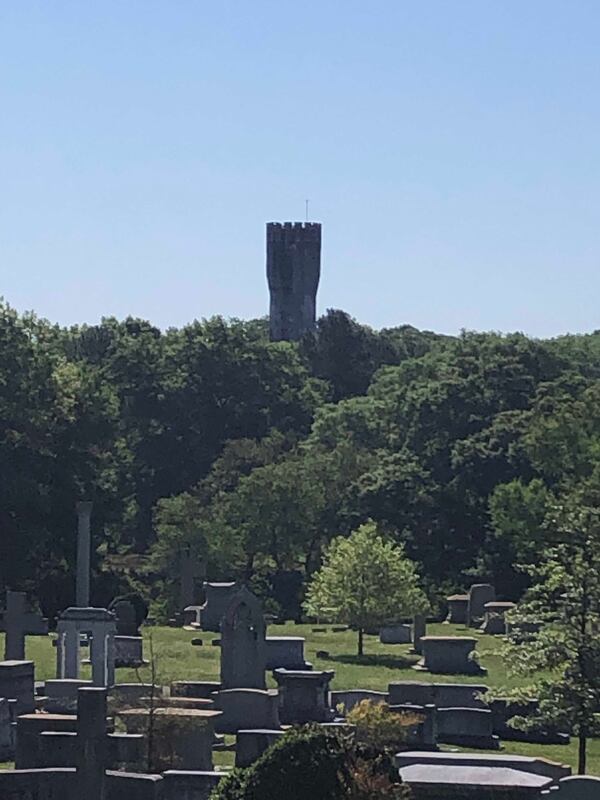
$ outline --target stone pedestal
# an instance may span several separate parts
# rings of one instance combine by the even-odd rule
[[[479,749],[499,749],[499,738],[493,735],[493,717],[491,711],[487,709],[481,709],[454,707],[437,709],[437,724],[438,740],[442,743],[466,747],[473,747]]]
[[[107,692],[106,688],[90,687],[79,689],[78,696],[77,735],[78,744],[77,777],[78,791],[81,797],[87,800],[104,800],[107,796],[105,788],[108,759],[107,736]]]
[[[178,708],[158,708],[154,710],[153,725],[153,736],[156,742],[154,754],[155,768],[159,771],[170,769],[187,770],[213,770],[212,749],[215,737],[215,721],[221,715],[220,711],[189,710]],[[136,733],[148,736],[150,710],[146,709],[132,709],[118,714],[125,726],[128,733]]]
[[[273,676],[279,688],[279,719],[282,724],[304,724],[310,722],[330,722],[336,714],[329,706],[329,684],[335,675],[335,671],[291,671],[283,669],[277,669],[273,671]]]
[[[248,767],[253,763],[273,744],[284,734],[284,731],[276,729],[251,729],[247,730],[238,730],[236,738],[236,744],[235,767]]]
[[[434,704],[436,708],[458,707],[484,709],[488,707],[483,697],[489,690],[487,686],[479,684],[419,682],[415,681],[398,681],[389,683],[389,705],[405,704],[422,705]]]
[[[241,587],[235,582],[226,582],[218,583],[204,582],[203,587],[205,594],[205,601],[200,610],[200,620],[202,631],[208,631],[219,632],[221,629],[221,623],[234,597]]]
[[[208,681],[175,681],[170,684],[170,693],[171,697],[200,698],[210,699],[214,692],[218,691],[222,688],[220,682]]]
[[[421,639],[423,650],[423,659],[413,668],[439,674],[454,674],[477,675],[486,674],[486,670],[479,665],[471,656],[476,647],[477,639],[470,637],[454,637],[426,636]]]
[[[304,660],[304,649],[305,641],[304,637],[282,636],[266,637],[266,652],[267,656],[266,669],[272,669],[283,668],[293,670],[308,670],[313,667]]]
[[[143,638],[140,636],[120,636],[118,635],[114,637],[115,656],[115,667],[124,667],[137,668],[148,664],[149,662],[144,659],[143,652]]]
[[[278,706],[278,699],[277,692],[270,690],[244,689],[231,689],[219,692],[215,698],[215,708],[222,712],[222,716],[216,720],[216,733],[232,734],[241,729],[259,728],[268,729],[279,729]]]
[[[486,603],[484,607],[485,613],[484,621],[480,630],[489,635],[506,635],[507,629],[505,614],[516,607],[516,604],[511,602],[502,602],[494,601]]]
[[[45,687],[44,692],[46,699],[44,706],[45,711],[52,714],[73,714],[77,712],[78,694],[79,689],[92,686],[91,681],[76,679],[54,679],[45,681]]]
[[[379,639],[381,644],[409,644],[412,640],[412,636],[411,625],[399,623],[392,625],[388,625],[381,628],[379,632]]]
[[[16,749],[16,769],[36,769],[41,762],[42,758],[39,739],[43,731],[77,732],[77,715],[41,714],[26,714],[18,717],[17,722]]]
[[[30,661],[23,661],[11,660],[0,662],[0,697],[17,701],[15,712],[18,715],[32,713],[35,709],[34,668],[34,663]]]
[[[450,624],[466,625],[468,622],[469,595],[464,595],[456,594],[446,598],[448,606],[448,615],[445,621]]]
[[[14,756],[15,740],[15,735],[12,702],[4,698],[0,698],[0,762],[13,760]]]
[[[470,587],[469,593],[468,614],[468,623],[471,627],[475,627],[482,623],[485,613],[485,605],[489,602],[495,601],[496,597],[495,587],[490,584],[475,584]]]
[[[424,636],[426,636],[427,626],[427,619],[425,615],[421,614],[414,616],[412,634],[413,644],[413,651],[418,654],[422,654],[422,646],[421,641]]]

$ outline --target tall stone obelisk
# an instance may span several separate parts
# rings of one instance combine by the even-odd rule
[[[90,606],[90,565],[91,543],[91,515],[93,504],[91,501],[81,501],[76,504],[76,508],[78,520],[77,561],[76,584],[76,606],[80,608],[86,608]]]

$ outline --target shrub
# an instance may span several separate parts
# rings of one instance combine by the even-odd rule
[[[411,796],[405,787],[394,785],[397,775],[388,759],[379,755],[371,758],[355,746],[352,736],[313,725],[290,730],[251,766],[244,769],[236,769],[222,780],[211,795],[211,800],[272,800],[283,797],[287,800],[385,800],[404,800]]]
[[[356,705],[346,716],[347,722],[355,726],[359,742],[377,751],[400,748],[405,744],[411,732],[422,720],[421,716],[411,713],[400,713],[391,711],[388,705],[384,703],[376,703],[366,698]]]

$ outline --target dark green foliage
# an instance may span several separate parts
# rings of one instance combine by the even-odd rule
[[[576,735],[579,741],[579,773],[585,773],[587,740],[600,732],[597,713],[600,706],[600,643],[596,634],[600,623],[600,508],[585,506],[585,494],[579,491],[571,496],[566,504],[555,506],[545,519],[546,546],[526,568],[536,581],[511,616],[512,625],[504,655],[509,669],[530,676],[534,682],[532,696],[539,698],[539,719],[516,719],[517,724],[549,723]],[[528,625],[531,632],[524,637],[521,628]]]
[[[315,726],[307,726],[288,732],[249,768],[235,770],[222,780],[211,796],[211,800],[269,800],[280,797],[292,800],[377,800],[384,797],[399,800],[410,797],[407,788],[399,785],[390,759],[381,753],[363,752],[353,744],[351,737]]]
[[[302,586],[282,592],[279,575],[294,574],[304,581],[319,567],[322,550],[334,536],[347,534],[371,518],[414,559],[433,599],[480,578],[493,580],[502,596],[516,599],[528,582],[513,566],[541,546],[540,525],[548,503],[584,485],[588,504],[600,506],[600,333],[539,342],[520,335],[462,333],[458,338],[442,337],[405,326],[376,332],[339,311],[330,311],[300,344],[269,343],[265,321],[229,322],[216,318],[163,332],[141,319],[105,319],[98,325],[63,329],[0,305],[0,586],[34,591],[48,615],[72,602],[77,499],[93,499],[93,558],[95,603],[136,588],[152,601],[154,614],[176,611],[178,555],[183,547],[204,559],[210,578],[243,578],[265,595],[278,595],[271,607],[295,614],[302,600]],[[138,553],[150,556],[142,565],[128,561]]]
[[[339,737],[321,730],[309,728],[293,731],[277,742],[252,766],[243,770],[236,770],[232,776],[223,780],[213,796],[214,800],[269,800],[284,793],[288,800],[336,800],[340,797],[347,756],[347,748]]]

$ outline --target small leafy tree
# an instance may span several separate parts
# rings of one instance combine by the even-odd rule
[[[539,715],[535,718],[515,718],[513,724],[518,728],[541,723],[563,726],[577,735],[579,744],[578,769],[580,774],[585,773],[587,740],[599,731],[596,715],[600,706],[600,638],[597,633],[600,627],[600,508],[582,506],[574,502],[555,508],[545,523],[550,542],[539,555],[538,563],[525,568],[535,581],[516,611],[511,614],[511,630],[504,657],[512,673],[536,676],[536,682],[526,691],[539,699]]]
[[[414,564],[405,555],[403,548],[385,540],[377,531],[376,525],[371,521],[360,527],[348,537],[336,537],[325,551],[322,567],[314,576],[308,588],[305,609],[309,615],[320,617],[326,609],[331,610],[338,620],[349,624],[358,630],[358,656],[363,655],[363,637],[365,629],[383,624],[403,616],[425,612],[429,606],[427,600],[419,585],[419,578]]]

